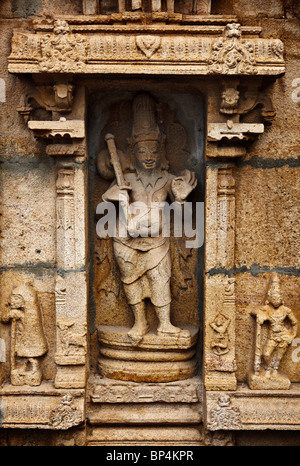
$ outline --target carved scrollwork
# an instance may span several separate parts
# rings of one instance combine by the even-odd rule
[[[41,71],[52,72],[79,72],[84,70],[86,59],[86,41],[85,37],[79,34],[72,34],[67,21],[63,20],[54,21],[53,34],[47,34],[41,37],[40,42],[41,55],[39,59]]]
[[[50,418],[50,424],[53,428],[58,429],[67,429],[82,422],[82,413],[74,404],[74,398],[71,394],[67,394],[62,398],[58,407],[52,410]]]
[[[228,24],[225,28],[223,37],[216,39],[212,45],[212,54],[209,61],[209,73],[232,74],[256,74],[257,72],[255,65],[255,57],[253,44],[247,40],[241,39],[241,33],[240,24],[235,23],[233,24]]]
[[[231,397],[227,394],[221,394],[218,399],[218,407],[214,409],[210,412],[208,427],[211,430],[231,430],[240,429],[241,427],[240,411],[239,408],[231,406]]]

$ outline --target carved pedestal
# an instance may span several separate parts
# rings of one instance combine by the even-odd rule
[[[98,331],[100,346],[100,356],[98,364],[99,370],[103,376],[120,380],[129,380],[137,382],[167,382],[191,378],[195,373],[197,368],[196,347],[198,332],[198,328],[189,328],[190,333],[190,337],[162,336],[158,336],[153,332],[149,332],[137,346],[133,346],[128,336],[129,328],[119,327],[121,328],[101,326]]]

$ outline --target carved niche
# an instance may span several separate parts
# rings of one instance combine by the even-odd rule
[[[160,224],[159,211],[164,203],[177,208],[180,215],[184,214],[184,202],[196,187],[197,181],[195,174],[186,168],[197,161],[188,150],[189,143],[186,132],[166,103],[160,101],[147,93],[140,93],[115,108],[116,114],[111,114],[110,120],[102,130],[101,150],[98,155],[97,164],[100,176],[112,181],[111,186],[102,193],[102,202],[118,202],[119,196],[125,196],[125,204],[121,202],[121,208],[128,216],[124,238],[117,232],[114,238],[96,238],[96,298],[100,315],[97,320],[101,323],[98,328],[100,347],[99,370],[105,376],[125,380],[155,382],[163,382],[192,377],[195,373],[197,364],[195,356],[198,333],[197,300],[197,287],[189,291],[191,308],[179,314],[175,309],[182,309],[185,290],[189,288],[189,282],[195,282],[194,269],[197,249],[185,247],[185,238],[163,232],[164,224]],[[107,325],[103,325],[109,318],[101,313],[101,309],[109,299],[125,318],[119,318],[119,326],[114,325],[113,320]],[[153,219],[157,215],[157,232],[152,235]],[[176,324],[177,316],[184,325]],[[131,209],[137,205],[139,210],[135,212]],[[107,146],[103,145],[105,133]],[[183,215],[179,220],[182,228]]]

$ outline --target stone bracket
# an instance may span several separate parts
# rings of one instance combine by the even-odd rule
[[[229,141],[240,140],[247,140],[251,136],[261,134],[264,132],[264,125],[257,123],[235,123],[231,120],[227,120],[227,123],[209,123],[208,126],[207,137],[209,142],[215,142],[223,140]]]

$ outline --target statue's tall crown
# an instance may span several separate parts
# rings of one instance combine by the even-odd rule
[[[158,140],[161,135],[156,119],[156,114],[155,101],[149,94],[143,93],[136,96],[133,102],[133,117],[132,138],[132,142],[135,143],[142,140]]]
[[[281,296],[281,290],[280,279],[277,273],[273,272],[270,277],[268,286],[267,291],[267,302],[271,297],[277,294],[277,295]]]

